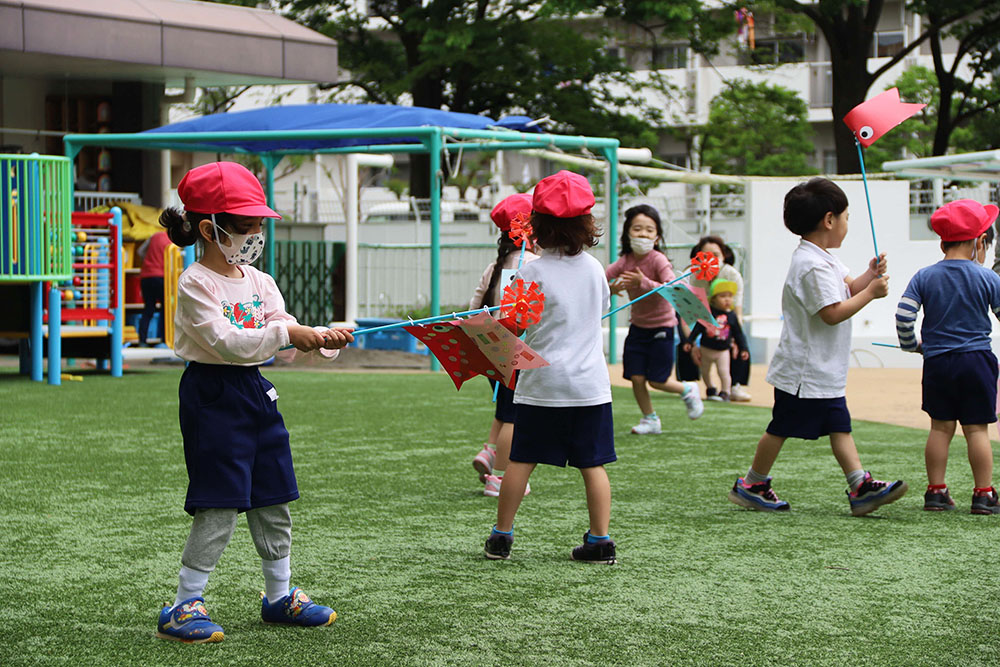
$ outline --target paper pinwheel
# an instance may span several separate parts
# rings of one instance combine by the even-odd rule
[[[532,245],[530,238],[532,231],[529,216],[517,215],[512,219],[508,233],[515,245],[522,248],[526,247],[530,248]]]
[[[531,282],[526,286],[522,279],[515,279],[504,289],[500,311],[501,317],[513,323],[517,329],[524,329],[538,322],[544,307],[544,295],[539,289],[537,283]]]
[[[485,311],[471,317],[433,324],[407,326],[403,328],[424,343],[440,362],[458,390],[466,380],[478,375],[494,379],[513,389],[514,370],[542,367],[550,364]]]
[[[898,88],[892,88],[856,106],[844,117],[844,121],[854,134],[860,144],[867,148],[892,129],[924,108],[925,104],[900,102]]]
[[[692,260],[691,264],[693,276],[698,280],[711,281],[718,275],[720,268],[718,257],[706,251],[699,251]]]

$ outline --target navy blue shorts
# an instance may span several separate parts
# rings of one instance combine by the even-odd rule
[[[496,391],[495,411],[494,415],[496,420],[505,423],[514,423],[514,416],[515,412],[513,403],[514,391],[508,388],[501,383],[499,387]],[[498,382],[491,379],[490,381],[491,391]]]
[[[943,421],[957,421],[963,425],[988,424],[997,422],[996,409],[998,367],[996,357],[988,350],[950,352],[924,359],[922,379],[922,409],[933,419]]]
[[[799,397],[775,388],[771,422],[766,429],[767,434],[785,438],[791,437],[812,440],[834,433],[848,433],[852,432],[851,421],[845,397],[813,399]]]
[[[512,461],[528,463],[541,463],[563,467],[567,464],[579,468],[595,467],[617,460],[615,451],[611,402],[602,405],[571,407],[546,407],[522,404],[517,404],[510,457]]]
[[[649,381],[663,383],[670,377],[674,362],[674,327],[645,328],[631,325],[623,349],[623,377],[628,380],[633,376],[644,376]]]
[[[184,510],[193,515],[197,508],[235,508],[241,511],[293,501],[299,497],[291,456],[288,433],[276,405],[276,393],[272,384],[261,376],[257,367],[202,364],[192,361],[183,373],[179,387],[180,423],[189,482]]]

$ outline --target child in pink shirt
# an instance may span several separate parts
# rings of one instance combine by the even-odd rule
[[[674,329],[678,322],[674,309],[666,299],[654,295],[631,306],[631,322],[623,353],[623,376],[632,382],[633,392],[642,414],[641,421],[631,429],[634,434],[661,434],[661,423],[653,408],[647,384],[658,390],[681,395],[686,405],[688,417],[695,420],[703,413],[703,405],[696,383],[680,382],[671,377],[674,358]],[[626,210],[620,245],[621,258],[606,268],[606,275],[615,294],[626,291],[630,299],[636,298],[675,278],[671,263],[658,247],[662,237],[662,227],[658,211],[649,205],[639,205]]]

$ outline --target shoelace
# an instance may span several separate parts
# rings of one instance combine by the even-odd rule
[[[768,485],[761,490],[759,490],[755,487],[764,486],[765,482],[760,484],[747,487],[752,493],[756,493],[771,502],[778,502],[779,500],[772,488]]]

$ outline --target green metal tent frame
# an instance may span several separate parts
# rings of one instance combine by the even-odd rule
[[[618,165],[617,152],[620,141],[610,138],[527,133],[503,130],[480,130],[434,126],[332,130],[284,130],[216,132],[69,134],[64,137],[65,154],[74,161],[82,147],[92,146],[140,149],[221,152],[219,144],[227,142],[364,139],[418,138],[419,143],[377,143],[321,149],[287,149],[264,151],[251,151],[235,146],[224,148],[225,152],[259,155],[266,169],[266,193],[269,205],[274,206],[274,169],[286,154],[416,153],[428,154],[430,159],[431,287],[431,315],[440,315],[440,206],[443,181],[441,158],[444,151],[498,151],[553,148],[574,150],[589,149],[608,161],[607,196],[609,259],[613,261],[617,255]],[[274,221],[270,218],[267,222],[266,266],[268,273],[274,274]],[[609,348],[614,362],[615,338],[615,315],[609,318]]]

